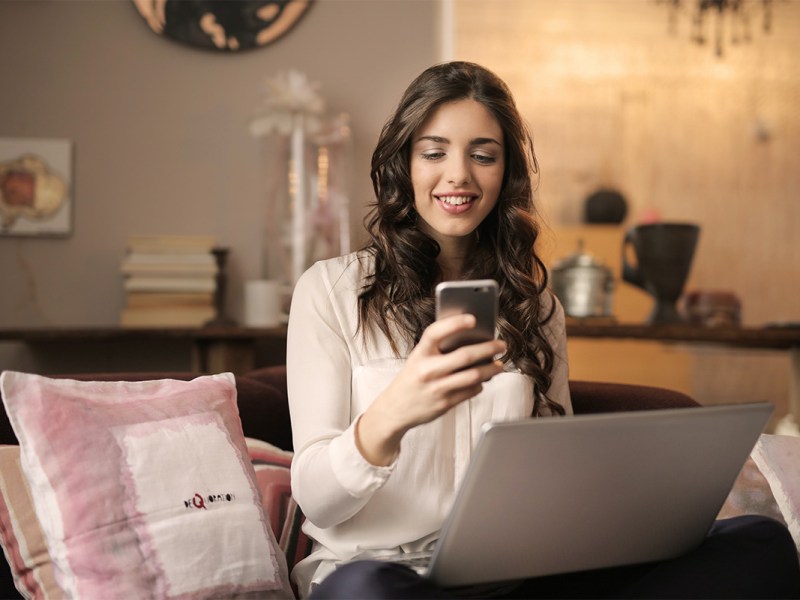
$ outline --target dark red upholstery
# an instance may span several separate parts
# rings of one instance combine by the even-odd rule
[[[571,380],[569,384],[573,407],[575,414],[583,414],[612,412],[665,409],[669,408],[696,407],[700,405],[694,399],[684,393],[659,387],[625,384]]]

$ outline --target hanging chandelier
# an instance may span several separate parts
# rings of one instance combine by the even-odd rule
[[[770,33],[772,25],[772,12],[774,0],[657,0],[658,3],[665,3],[669,5],[669,29],[674,35],[677,31],[679,15],[686,6],[690,12],[691,25],[690,40],[700,45],[705,45],[712,36],[715,54],[719,57],[723,56],[726,39],[733,45],[750,42],[752,38],[752,22],[760,8],[761,16],[761,28],[764,33]]]

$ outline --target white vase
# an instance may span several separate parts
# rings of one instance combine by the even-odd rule
[[[287,312],[292,289],[300,275],[316,261],[348,253],[351,245],[349,208],[350,200],[350,175],[352,151],[352,139],[348,116],[344,114],[332,118],[315,116],[310,118],[300,112],[292,115],[292,129],[288,132],[276,130],[262,138],[266,207],[262,241],[262,278],[280,282],[282,289],[283,311]]]

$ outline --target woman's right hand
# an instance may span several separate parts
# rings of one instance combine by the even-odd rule
[[[503,363],[491,358],[506,352],[506,344],[499,339],[462,347],[449,353],[442,353],[439,348],[444,339],[455,333],[475,326],[475,316],[463,314],[439,320],[427,327],[417,345],[410,353],[403,368],[394,380],[363,414],[357,423],[356,440],[360,451],[366,460],[375,465],[390,465],[399,451],[400,441],[407,431],[416,426],[435,420],[456,405],[480,393],[483,383],[503,370]],[[489,359],[488,363],[470,366]]]

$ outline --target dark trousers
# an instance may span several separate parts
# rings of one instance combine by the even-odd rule
[[[661,562],[527,579],[498,597],[507,598],[800,598],[800,565],[796,546],[785,526],[769,518],[749,515],[716,522],[702,544],[697,548],[677,558]],[[343,564],[312,591],[311,599],[408,599],[431,598],[485,597],[487,592],[478,588],[441,589],[405,566],[378,561],[363,560]]]

